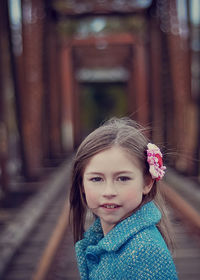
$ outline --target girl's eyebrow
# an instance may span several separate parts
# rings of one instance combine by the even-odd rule
[[[114,175],[127,174],[132,174],[135,172],[127,170],[121,170],[123,171],[118,171],[113,173]],[[103,174],[105,173],[92,171],[90,172],[85,173],[85,175],[105,175]]]
[[[103,175],[103,173],[99,172],[92,171],[90,172],[85,173],[85,175]]]
[[[119,171],[114,173],[115,175],[126,174],[132,174],[135,172],[127,170],[121,170],[123,171]]]

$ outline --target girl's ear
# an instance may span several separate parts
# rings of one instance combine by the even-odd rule
[[[151,190],[153,186],[154,182],[154,181],[151,176],[147,176],[145,179],[145,183],[143,191],[143,194],[148,194]]]

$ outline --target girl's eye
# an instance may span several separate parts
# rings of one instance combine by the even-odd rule
[[[127,176],[120,176],[120,178],[119,176],[117,180],[123,182],[125,182],[131,180],[131,178]]]
[[[98,182],[102,181],[102,178],[100,177],[94,177],[89,180],[93,182]]]

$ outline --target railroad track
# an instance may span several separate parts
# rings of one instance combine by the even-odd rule
[[[55,198],[53,202],[45,211],[42,216],[39,220],[34,228],[28,236],[25,241],[20,248],[13,257],[3,275],[0,276],[0,279],[5,280],[28,280],[32,279],[34,274],[38,267],[38,263],[40,262],[41,257],[42,257],[46,247],[48,247],[50,241],[52,237],[52,234],[57,227],[57,221],[66,202],[66,190],[62,189]]]
[[[3,280],[63,280],[76,280],[80,279],[76,265],[72,234],[69,224],[69,205],[66,200],[66,196],[60,193],[55,202],[46,212],[34,231],[33,231],[6,270]],[[167,185],[163,184],[162,189],[166,198],[170,205],[170,212],[172,213],[175,236],[175,241],[177,245],[175,249],[174,256],[175,263],[179,274],[179,280],[200,280],[200,240],[199,236],[200,230],[200,221],[199,214],[175,192]],[[184,225],[187,220],[187,226]]]

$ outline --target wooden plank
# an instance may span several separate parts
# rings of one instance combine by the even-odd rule
[[[163,182],[160,184],[162,184],[161,191],[168,201],[172,207],[181,218],[182,216],[182,219],[193,227],[193,231],[194,229],[200,237],[200,215],[192,206],[170,187],[165,183]]]
[[[40,261],[36,272],[32,279],[33,280],[44,280],[46,279],[46,275],[49,270],[56,251],[59,245],[67,226],[68,226],[69,218],[69,202],[68,202],[64,204],[63,210],[58,222],[50,240],[47,245],[43,255],[42,256]]]

